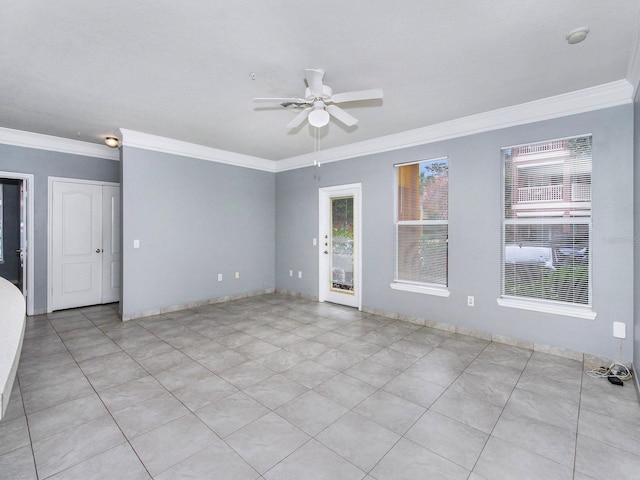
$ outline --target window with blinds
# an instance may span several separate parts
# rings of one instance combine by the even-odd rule
[[[397,165],[396,271],[394,281],[403,283],[447,287],[448,280],[448,158]]]
[[[502,242],[502,298],[510,297],[585,306],[591,306],[591,176],[592,168],[591,151],[592,139],[590,135],[502,149],[504,185],[504,212]]]

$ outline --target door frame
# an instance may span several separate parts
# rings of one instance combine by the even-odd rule
[[[35,314],[34,301],[35,292],[34,285],[35,281],[34,276],[34,258],[35,248],[34,225],[34,174],[0,171],[0,177],[5,178],[23,180],[24,191],[21,195],[21,201],[25,201],[26,211],[26,217],[25,221],[26,233],[26,281],[23,286],[26,285],[26,313],[30,316]]]
[[[354,269],[353,276],[355,288],[356,305],[355,306],[358,310],[362,310],[362,294],[363,290],[362,277],[362,183],[353,183],[351,184],[339,185],[319,188],[319,215],[318,244],[319,283],[318,288],[318,299],[321,303],[327,301],[328,287],[330,276],[329,272],[324,266],[324,252],[323,232],[326,231],[326,226],[330,224],[330,210],[327,206],[329,201],[332,197],[345,196],[353,196],[354,200]]]
[[[122,239],[121,228],[122,230],[121,209],[122,190],[119,186],[113,186],[102,183],[102,244],[103,254],[102,271],[102,302],[106,303],[119,302],[122,296]],[[105,188],[117,190],[118,204],[115,209],[110,208],[113,206],[111,202],[112,196],[105,197]],[[112,271],[114,256],[118,256],[119,270],[115,276]],[[118,286],[112,287],[110,282],[117,276],[118,278]],[[113,217],[108,216],[117,210],[117,222],[113,222]],[[116,227],[120,233],[116,238],[114,235]],[[105,225],[110,223],[110,227],[105,232]],[[117,244],[117,253],[114,255],[114,248]],[[106,232],[110,233],[110,239],[105,234]],[[106,250],[110,247],[110,251]]]
[[[48,192],[47,199],[48,203],[47,208],[48,212],[47,229],[48,240],[47,243],[47,302],[46,313],[53,313],[53,237],[53,182],[61,182],[83,184],[105,186],[112,186],[121,187],[120,183],[104,181],[79,179],[75,178],[59,177],[54,177],[50,176],[48,179]]]

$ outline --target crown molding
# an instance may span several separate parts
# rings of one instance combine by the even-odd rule
[[[191,143],[131,130],[127,129],[119,129],[117,133],[121,141],[121,145],[128,147],[132,147],[164,153],[193,158],[247,168],[260,170],[275,173],[275,161],[213,148]]]
[[[274,173],[306,167],[319,163],[328,163],[446,140],[484,132],[632,103],[635,92],[640,83],[640,41],[635,45],[628,71],[628,80],[623,80],[526,103],[461,118],[433,125],[321,151],[288,158],[276,161],[227,151],[126,129],[119,129],[117,133],[121,140],[121,145],[172,154]],[[119,161],[119,151],[106,146],[77,140],[0,127],[0,144],[39,149]]]
[[[117,149],[113,149],[103,145],[76,140],[24,131],[0,127],[0,144],[45,150],[57,152],[119,161],[119,153]]]
[[[276,164],[276,173],[311,166],[317,163],[327,163],[415,146],[531,123],[632,103],[633,99],[633,86],[626,79],[615,82],[526,103],[469,116],[433,125],[334,148],[279,160]]]

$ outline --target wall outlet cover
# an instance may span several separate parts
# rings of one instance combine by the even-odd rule
[[[622,322],[613,322],[613,337],[622,339],[626,338],[626,324]]]

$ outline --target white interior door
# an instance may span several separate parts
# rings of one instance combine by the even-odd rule
[[[361,271],[361,183],[341,186],[321,188],[319,192],[319,217],[320,221],[319,230],[319,272],[319,300],[332,302],[361,309],[362,278]]]
[[[102,251],[103,247],[102,228],[102,186],[89,184],[60,182],[56,181],[52,185],[53,216],[52,231],[52,303],[51,310],[70,308],[101,303],[102,297]]]
[[[102,218],[103,231],[102,232],[102,298],[101,303],[109,303],[119,301],[120,297],[121,259],[120,204],[120,187],[114,186],[102,186],[102,205],[103,209]]]

